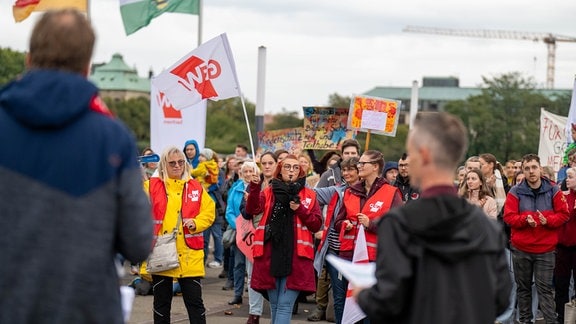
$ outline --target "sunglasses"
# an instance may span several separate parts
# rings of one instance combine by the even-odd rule
[[[185,161],[183,160],[179,160],[177,161],[168,161],[168,165],[171,167],[176,167],[176,165],[180,166],[180,167],[184,165]]]

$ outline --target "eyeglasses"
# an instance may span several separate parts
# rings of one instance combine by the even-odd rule
[[[398,167],[401,168],[408,168],[409,166],[409,164],[398,164]]]
[[[168,161],[168,165],[171,167],[176,167],[176,165],[180,166],[180,167],[184,165],[185,161],[183,160],[179,160],[177,161]]]
[[[371,164],[375,164],[379,162],[379,160],[375,160],[377,161],[360,161],[356,163],[357,167],[365,167],[363,166],[367,163]]]
[[[284,164],[282,168],[285,170],[289,171],[291,170],[295,171],[299,171],[300,167],[298,164],[291,165],[287,164]]]

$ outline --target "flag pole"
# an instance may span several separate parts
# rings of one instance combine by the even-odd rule
[[[202,20],[203,14],[202,16],[203,8],[203,2],[202,0],[198,0],[199,2],[199,6],[198,11],[199,9],[198,16],[198,30],[197,43],[199,47],[202,43],[202,24],[203,18]]]

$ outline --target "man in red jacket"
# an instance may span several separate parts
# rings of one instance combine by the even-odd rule
[[[525,180],[511,189],[507,196],[504,208],[504,220],[511,228],[511,241],[515,279],[517,286],[518,307],[520,323],[532,323],[533,314],[531,308],[531,290],[533,277],[536,286],[541,310],[547,323],[556,323],[557,319],[553,294],[553,277],[555,262],[555,250],[558,239],[558,230],[569,218],[568,208],[565,197],[560,190],[547,179],[541,176],[540,158],[535,154],[527,154],[522,159],[522,170],[525,176]]]

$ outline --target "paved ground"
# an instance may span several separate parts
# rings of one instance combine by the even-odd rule
[[[203,282],[203,297],[205,306],[207,309],[207,323],[214,324],[235,324],[246,323],[248,316],[248,295],[245,291],[243,298],[243,306],[237,307],[226,304],[233,296],[233,291],[225,291],[221,289],[227,279],[221,279],[217,277],[222,269],[215,269],[207,268],[206,277]],[[153,324],[152,307],[153,296],[136,296],[129,324]],[[181,296],[175,296],[173,300],[171,316],[172,323],[189,323],[183,302]],[[311,295],[308,303],[300,303],[298,314],[292,316],[292,323],[302,324],[309,323],[306,319],[315,306]],[[264,309],[264,313],[259,323],[265,324],[270,323],[270,316],[269,305],[265,302]],[[132,279],[128,274],[123,280],[124,284]],[[323,321],[317,323],[329,323]]]

